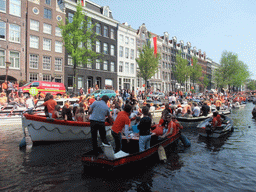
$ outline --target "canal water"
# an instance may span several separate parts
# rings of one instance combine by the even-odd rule
[[[68,142],[48,145],[32,146],[31,142],[28,137],[26,139],[28,144],[25,150],[20,150],[18,146],[23,136],[22,132],[21,125],[16,123],[2,124],[0,127],[0,191],[90,191],[101,191],[99,192],[114,191],[195,191],[223,191],[227,192],[244,191],[256,191],[256,122],[252,117],[251,112],[254,106],[252,103],[248,103],[246,107],[241,109],[234,109],[230,115],[234,122],[234,132],[227,137],[216,140],[209,140],[199,137],[197,130],[194,128],[188,128],[182,132],[191,142],[191,147],[186,149],[181,148],[169,154],[167,164],[156,162],[152,165],[144,168],[123,172],[117,175],[100,172],[92,174],[93,170],[84,170],[80,159],[80,155],[91,147],[90,141],[82,142]]]

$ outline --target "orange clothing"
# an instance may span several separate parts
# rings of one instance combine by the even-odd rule
[[[89,102],[89,106],[90,105],[96,100],[94,98],[90,98],[88,102]]]
[[[5,82],[3,83],[2,84],[2,89],[6,90],[7,88],[7,83]]]
[[[56,119],[57,118],[58,118],[57,114],[55,114],[59,112],[55,111],[52,113],[52,118]]]
[[[215,107],[220,107],[222,103],[221,102],[220,100],[217,100],[215,104],[217,106]]]
[[[177,134],[178,133],[176,123],[174,121],[170,121],[168,125],[168,127],[167,134],[171,132],[172,130],[171,136],[173,136]]]
[[[49,113],[53,113],[54,109],[55,111],[55,105],[56,107],[57,103],[55,100],[51,99],[47,101],[42,104],[47,107]]]
[[[217,115],[217,116],[213,118],[212,123],[213,128],[214,127],[219,126],[221,126],[221,119],[220,115]]]
[[[164,122],[165,121],[161,118],[159,122],[159,123],[161,126]]]
[[[119,112],[114,123],[112,127],[112,131],[115,131],[113,132],[118,133],[122,131],[122,129],[126,126],[124,125],[128,125],[130,124],[129,113],[125,112],[126,111],[122,111],[120,112]]]

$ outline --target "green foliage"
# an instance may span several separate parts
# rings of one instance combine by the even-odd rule
[[[193,57],[193,66],[190,66],[190,78],[193,83],[194,84],[199,82],[200,81],[200,77],[202,77],[202,69],[201,65],[198,64],[198,62],[197,58]]]
[[[93,62],[97,58],[101,55],[99,54],[98,54],[92,49],[95,45],[97,38],[96,40],[97,35],[93,29],[95,25],[91,24],[91,18],[89,17],[85,18],[86,15],[83,13],[83,9],[80,3],[79,5],[78,3],[77,10],[74,14],[73,21],[69,22],[68,18],[66,18],[66,24],[62,23],[64,22],[59,23],[59,26],[62,31],[62,36],[64,44],[67,54],[71,56],[72,57],[74,74],[74,81],[73,85],[75,89],[76,83],[76,70],[78,66],[82,67],[88,63],[88,64]]]
[[[176,65],[172,68],[174,76],[179,83],[185,83],[188,78],[189,77],[191,72],[190,69],[191,66],[188,66],[188,62],[187,59],[182,58],[181,53],[178,53],[176,56]]]
[[[214,71],[214,80],[219,88],[220,88],[224,87],[228,85],[229,87],[233,86],[237,86],[238,87],[245,83],[250,74],[248,70],[248,66],[244,63],[242,61],[238,60],[238,55],[235,53],[224,51],[223,52],[221,57],[220,66],[220,67]]]
[[[204,88],[206,88],[209,84],[209,79],[205,76],[204,76],[202,84],[203,84]]]
[[[161,57],[159,53],[158,52],[155,56],[154,52],[154,48],[151,48],[151,43],[149,40],[143,47],[142,49],[139,49],[139,58],[136,59],[137,63],[138,63],[139,71],[137,74],[137,76],[143,78],[145,82],[154,76],[158,69],[158,64]]]
[[[255,90],[256,90],[256,80],[249,80],[247,84],[247,88],[252,91]]]
[[[20,87],[26,84],[28,82],[24,80],[20,80],[19,83],[19,87]]]

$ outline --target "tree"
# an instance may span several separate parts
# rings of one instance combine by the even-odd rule
[[[137,63],[138,63],[139,71],[137,74],[137,76],[143,78],[146,84],[149,79],[154,76],[158,69],[158,66],[160,58],[160,53],[154,54],[154,48],[151,48],[151,42],[149,39],[145,45],[144,45],[142,49],[139,49],[139,58],[136,59]],[[150,34],[149,37],[150,39]]]
[[[217,84],[218,87],[221,88],[228,86],[230,91],[231,86],[236,86],[238,87],[245,83],[247,78],[250,76],[247,65],[238,59],[238,55],[236,53],[225,51],[224,50],[221,57],[220,66],[220,67],[215,70],[214,75],[214,79]]]
[[[74,15],[71,21],[70,19],[66,18],[66,24],[62,23],[64,22],[59,23],[59,26],[62,31],[62,36],[64,44],[67,54],[71,56],[73,65],[73,79],[74,77],[73,86],[73,91],[75,91],[76,85],[76,83],[77,67],[85,65],[91,65],[93,61],[101,55],[92,50],[93,45],[94,47],[95,45],[97,35],[94,31],[93,29],[95,25],[91,25],[91,18],[89,17],[85,18],[86,15],[83,12],[81,4],[77,4],[77,10],[74,14]]]
[[[193,83],[193,86],[196,82],[197,84],[200,80],[200,77],[202,77],[202,67],[198,64],[197,60],[198,62],[197,58],[193,57],[192,60],[193,60],[193,64],[194,65],[190,66],[189,70],[190,68],[190,78]]]
[[[173,73],[175,77],[179,84],[180,83],[185,83],[188,78],[190,75],[190,65],[189,67],[187,59],[182,58],[181,52],[179,52],[176,56],[176,65],[172,67]]]
[[[256,89],[256,80],[249,80],[247,84],[247,88],[252,91]]]
[[[205,89],[209,84],[209,79],[205,76],[204,75],[203,79],[202,83],[201,83],[204,88]]]

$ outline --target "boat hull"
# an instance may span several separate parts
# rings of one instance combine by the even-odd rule
[[[22,117],[22,126],[25,130],[26,127],[33,143],[50,142],[72,141],[78,140],[82,140],[91,138],[91,132],[90,123],[88,122],[84,123],[82,122],[68,121],[60,120],[48,119],[45,117],[25,114],[24,113],[24,117]],[[110,134],[109,131],[111,127],[112,126],[106,126],[107,135],[108,134]]]

